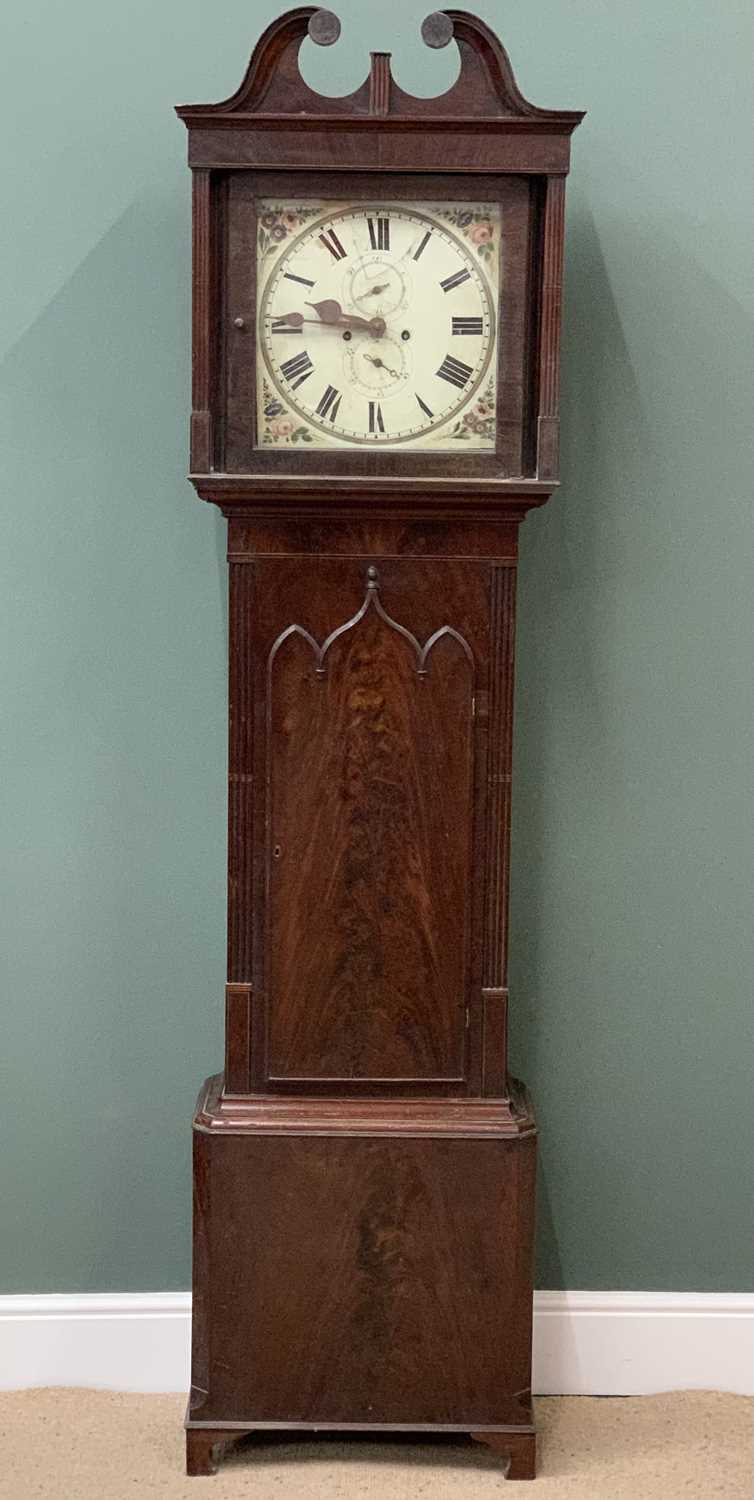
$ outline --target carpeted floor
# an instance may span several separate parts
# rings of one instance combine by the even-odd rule
[[[137,1500],[150,1496],[165,1500],[231,1500],[248,1496],[258,1500],[484,1500],[511,1491],[560,1500],[749,1500],[751,1492],[751,1404],[746,1398],[710,1392],[691,1392],[635,1398],[545,1398],[536,1402],[540,1442],[540,1477],[525,1489],[503,1479],[500,1466],[485,1449],[467,1440],[440,1444],[330,1439],[299,1442],[251,1439],[230,1450],[216,1477],[187,1479],[183,1473],[182,1398],[61,1389],[0,1393],[0,1496],[5,1500]]]

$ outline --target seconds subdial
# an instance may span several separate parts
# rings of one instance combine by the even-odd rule
[[[346,378],[356,387],[369,396],[374,395],[392,396],[400,391],[410,375],[408,360],[404,349],[399,342],[388,336],[377,338],[358,333],[347,347],[344,362]]]

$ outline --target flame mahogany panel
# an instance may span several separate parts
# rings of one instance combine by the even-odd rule
[[[408,1081],[433,1079],[455,1084],[463,1080],[470,837],[473,790],[472,682],[470,664],[451,637],[435,651],[424,678],[418,676],[410,646],[373,613],[333,646],[319,674],[310,644],[299,633],[288,637],[270,665],[267,755],[271,774],[268,832],[270,1079]]]
[[[347,558],[262,558],[238,567],[239,585],[250,602],[236,673],[240,702],[254,697],[257,890],[238,929],[238,951],[255,952],[253,979],[258,1040],[255,1085],[274,1089],[332,1088],[336,1093],[431,1090],[453,1093],[478,1087],[484,863],[485,723],[474,711],[486,703],[490,570],[482,564],[430,560]]]
[[[204,1388],[192,1391],[191,1420],[265,1426],[273,1423],[481,1427],[507,1423],[530,1424],[531,1255],[535,1137],[507,1140],[229,1136],[217,1141],[200,1132],[196,1137],[197,1219],[209,1297],[195,1312],[198,1345],[204,1353],[210,1329]]]

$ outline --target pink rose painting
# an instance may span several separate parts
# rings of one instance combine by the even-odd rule
[[[294,430],[295,425],[292,419],[287,416],[280,416],[269,423],[269,430],[272,437],[278,439],[286,439],[290,438]]]
[[[268,419],[264,437],[265,443],[295,443],[302,442],[307,443],[312,441],[312,435],[310,429],[302,424],[297,424],[295,418],[284,413]]]
[[[263,383],[263,398],[262,413],[260,417],[263,443],[268,444],[309,443],[313,441],[311,430],[286,411],[266,380]]]
[[[490,261],[496,252],[495,229],[490,208],[486,206],[479,206],[472,210],[455,208],[446,210],[444,217],[474,248],[481,259]]]

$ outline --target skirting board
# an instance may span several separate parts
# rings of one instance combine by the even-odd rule
[[[623,1292],[542,1291],[535,1294],[534,1339],[534,1389],[536,1394],[621,1395],[699,1388],[751,1394],[754,1345],[754,1294],[710,1294]],[[186,1391],[189,1379],[190,1293],[0,1296],[0,1389],[46,1386],[79,1386],[145,1392]]]

